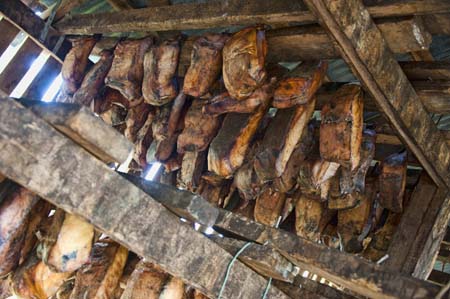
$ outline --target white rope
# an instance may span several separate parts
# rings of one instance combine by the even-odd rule
[[[230,275],[231,269],[234,263],[242,252],[246,249],[252,244],[254,243],[250,242],[247,242],[233,257],[229,264],[228,265],[225,277],[223,283],[219,292],[218,299],[221,299],[226,285]]]

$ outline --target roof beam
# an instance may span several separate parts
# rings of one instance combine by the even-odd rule
[[[232,0],[228,1],[215,1],[198,4],[180,4],[158,8],[148,8],[131,10],[124,14],[120,12],[91,15],[79,15],[75,17],[71,16],[57,24],[57,28],[67,34],[84,34],[141,31],[157,31],[199,29],[218,27],[224,27],[238,25],[251,25],[261,23],[274,26],[283,26],[296,23],[313,23],[317,20],[306,8],[304,4],[299,1],[280,0],[276,1],[264,0],[255,0],[247,1]],[[412,0],[379,1],[365,0],[369,5],[369,10],[373,17],[377,18],[396,17],[410,15],[417,15],[450,12],[450,2],[443,0],[434,0],[430,1]]]
[[[389,49],[382,35],[372,19],[368,11],[360,0],[305,0],[309,7],[319,18],[322,24],[336,41],[343,57],[372,96],[380,109],[397,132],[399,136],[414,154],[436,184],[448,187],[450,183],[449,169],[450,165],[450,151],[446,142],[434,123],[405,75]]]
[[[222,285],[227,267],[232,258],[230,254],[180,220],[155,200],[73,142],[61,134],[33,113],[16,102],[4,97],[0,97],[0,117],[3,121],[0,130],[0,172],[30,190],[68,212],[78,215],[93,224],[98,229],[136,253],[159,265],[166,271],[192,285],[210,298],[216,298]],[[266,280],[237,260],[228,279],[223,298],[257,298],[261,296],[267,284]],[[274,287],[270,287],[268,297],[279,299],[289,298]]]
[[[358,294],[375,299],[396,298],[433,298],[440,288],[421,280],[415,279],[409,276],[403,276],[395,272],[386,271],[382,267],[355,255],[342,252],[304,239],[285,231],[262,225],[225,210],[220,210],[220,215],[215,226],[219,229],[233,233],[246,239],[262,243],[268,242],[284,256],[299,268],[313,273]]]
[[[0,3],[0,14],[4,15],[10,21],[24,31],[37,43],[48,49],[56,59],[62,62],[66,54],[71,47],[69,42],[65,40],[57,53],[53,53],[52,51],[60,38],[61,34],[51,27],[49,29],[45,41],[40,40],[41,33],[45,25],[45,21],[39,17],[29,8],[19,0],[2,0]]]

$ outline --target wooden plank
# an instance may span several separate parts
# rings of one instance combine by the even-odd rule
[[[450,61],[431,61],[410,61],[406,62],[399,62],[400,65],[403,71],[409,80],[417,81],[422,80],[438,81],[439,80],[450,81]]]
[[[52,57],[49,58],[42,68],[38,74],[33,80],[25,92],[23,96],[25,98],[36,100],[41,100],[47,90],[50,86],[53,81],[57,76],[60,72],[62,67],[61,63]]]
[[[27,38],[16,54],[4,70],[0,75],[0,89],[4,91],[5,93],[10,94],[18,84],[26,73],[34,61],[39,55],[42,50],[42,48],[36,44],[32,39]]]
[[[294,282],[295,272],[296,270],[293,264],[291,263],[283,256],[270,246],[266,246],[253,243],[239,255],[238,259],[258,273],[266,277],[271,277],[278,280],[290,283]],[[247,242],[224,237],[213,236],[209,238],[221,247],[234,256]]]
[[[0,102],[0,118],[2,122],[0,129],[0,172],[68,212],[78,215],[95,225],[98,229],[141,256],[159,265],[166,271],[190,284],[209,297],[216,299],[225,276],[226,269],[233,256],[180,220],[156,201],[67,138],[60,134],[44,121],[18,103],[1,97]],[[238,261],[234,263],[222,298],[259,298],[267,284],[266,280]],[[270,287],[268,298],[289,298],[274,287]]]
[[[289,260],[303,270],[309,271],[332,282],[342,286],[358,294],[372,298],[431,298],[439,292],[439,288],[423,281],[407,276],[403,276],[395,272],[386,271],[381,267],[357,256],[339,251],[301,238],[291,233],[262,225],[248,220],[240,216],[224,210],[220,210],[220,215],[216,224],[217,229],[231,232],[246,239],[262,243],[268,242]]]
[[[429,280],[437,283],[443,285],[448,284],[446,283],[450,282],[450,274],[448,273],[435,270],[433,270],[430,275],[428,279]]]
[[[415,81],[411,82],[416,93],[423,105],[428,112],[440,114],[450,114],[450,82]],[[320,110],[323,105],[331,100],[340,84],[327,83],[318,90],[317,94],[316,109]],[[371,94],[365,93],[364,96],[364,109],[367,111],[376,111],[380,110]]]
[[[115,162],[122,163],[128,158],[133,149],[133,145],[120,133],[97,117],[86,107],[77,104],[61,103],[47,103],[39,101],[19,100],[23,105],[30,108],[31,111],[43,119],[56,129],[72,139],[81,146],[104,162],[109,163]]]
[[[87,2],[89,0],[63,0],[57,10],[55,15],[54,22],[58,22],[57,21],[62,19],[64,16],[77,7]]]
[[[413,247],[413,243],[415,243],[420,226],[425,219],[424,218],[432,215],[427,215],[427,209],[430,203],[433,200],[438,188],[425,173],[420,179],[418,184],[414,190],[399,223],[393,236],[387,252],[389,258],[383,265],[387,269],[398,272],[403,271],[403,267],[408,256],[407,252]],[[410,275],[412,271],[404,273]],[[424,245],[423,243],[419,243],[416,245]],[[418,251],[421,252],[420,248]]]
[[[0,22],[0,31],[2,34],[2,36],[0,40],[0,56],[6,50],[17,35],[20,31],[18,28],[5,19],[1,19]]]
[[[119,11],[133,9],[133,6],[130,4],[128,0],[107,0],[107,1],[111,6],[114,10]]]
[[[360,0],[345,1],[341,0],[332,1],[326,0],[306,0],[308,5],[320,18],[323,25],[338,43],[342,53],[343,57],[352,68],[357,76],[371,94],[380,108],[406,145],[414,154],[436,184],[449,187],[450,182],[449,170],[450,162],[450,151],[448,146],[411,85],[390,51],[380,32],[372,20],[369,13]]]
[[[449,35],[450,35],[450,13],[440,13],[436,14],[424,16],[423,17],[425,25],[430,33],[434,35],[442,34]]]
[[[300,1],[278,0],[280,1],[260,0],[245,1],[233,0],[231,1],[214,1],[203,3],[180,4],[158,8],[147,8],[129,11],[125,14],[118,12],[89,15],[70,16],[57,23],[56,27],[65,34],[86,34],[139,31],[157,31],[178,30],[199,29],[240,25],[252,25],[261,23],[274,26],[292,23],[312,23],[317,20]],[[369,1],[369,10],[373,17],[384,17],[426,14],[450,11],[450,4],[444,0],[422,1],[416,0],[406,1],[402,0],[390,1]]]
[[[213,205],[199,196],[188,191],[176,189],[164,184],[151,181],[147,181],[139,177],[126,174],[121,175],[134,184],[170,210],[175,214],[181,217],[191,221],[197,222],[208,227],[212,226],[216,222],[219,212]]]
[[[292,298],[315,299],[326,299],[346,299],[357,298],[353,296],[345,293],[329,286],[300,276],[296,276],[294,281],[292,284],[280,281],[274,281],[274,285],[287,294]]]
[[[45,21],[40,18],[28,7],[19,0],[2,0],[0,3],[0,13],[5,17],[16,25],[22,30],[29,34],[32,39],[43,47],[49,49],[55,59],[62,61],[69,50],[70,50],[71,46],[69,42],[65,41],[58,52],[56,53],[51,52],[57,43],[60,36],[61,36],[54,28],[50,27],[48,34],[45,40],[41,42],[40,39],[41,32],[45,25]]]
[[[450,82],[441,82],[419,81],[410,82],[414,87],[418,96],[428,111],[433,113],[442,114],[450,113]]]
[[[415,242],[412,247],[409,253],[405,264],[403,268],[403,272],[408,273],[412,273],[413,276],[421,279],[426,279],[431,271],[433,267],[436,257],[439,251],[440,245],[445,235],[450,218],[450,196],[447,190],[443,189],[439,189],[429,206],[428,205],[427,213],[418,231]]]

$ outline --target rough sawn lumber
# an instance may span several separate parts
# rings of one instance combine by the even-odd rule
[[[232,257],[217,245],[182,222],[159,203],[81,148],[72,141],[62,135],[33,113],[14,101],[0,97],[0,116],[2,123],[0,130],[0,172],[37,194],[68,212],[78,215],[86,219],[100,230],[136,253],[158,264],[171,274],[184,280],[211,298],[216,298],[223,281],[227,266]],[[267,284],[266,280],[239,262],[235,262],[226,286],[223,298],[259,298]],[[273,286],[267,295],[271,298],[289,298]]]

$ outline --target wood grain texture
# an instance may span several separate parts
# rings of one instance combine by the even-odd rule
[[[14,90],[26,73],[34,61],[39,55],[42,50],[34,41],[27,37],[25,41],[16,54],[0,75],[0,89],[9,94]]]
[[[64,41],[60,49],[57,53],[51,52],[57,43],[61,34],[52,27],[50,27],[46,38],[44,41],[40,41],[41,32],[45,25],[45,21],[36,15],[32,10],[19,0],[4,0],[0,2],[0,13],[6,17],[10,21],[17,25],[22,30],[28,33],[33,40],[37,43],[50,50],[50,51],[55,59],[59,60],[63,59],[70,48],[70,44],[68,41]]]
[[[176,277],[180,277],[210,297],[216,298],[222,284],[227,266],[232,257],[218,246],[185,224],[149,196],[83,150],[70,140],[66,138],[34,114],[17,103],[6,98],[0,98],[0,116],[3,121],[0,131],[0,171],[39,195],[69,212],[83,217],[103,232],[150,261],[156,262],[165,270]],[[235,262],[225,290],[223,298],[260,298],[267,281],[239,262]],[[267,295],[271,298],[288,298],[273,286]]]
[[[387,46],[385,40],[373,21],[368,11],[360,0],[342,1],[335,1],[307,0],[308,7],[314,11],[330,34],[338,43],[343,57],[352,68],[354,72],[372,95],[380,108],[408,147],[422,164],[428,173],[437,184],[443,186],[448,186],[450,182],[449,170],[450,162],[450,152],[449,147],[424,107],[410,83]]]
[[[429,283],[393,272],[387,271],[381,267],[355,255],[342,252],[298,237],[291,233],[262,225],[248,220],[240,216],[224,210],[220,210],[220,215],[216,224],[218,228],[238,235],[247,239],[262,243],[267,242],[294,264],[304,270],[309,271],[332,282],[342,286],[358,294],[372,298],[431,298],[441,289]]]
[[[14,39],[19,32],[20,30],[10,22],[4,18],[0,20],[0,32],[2,32],[2,37],[0,41],[0,56],[7,49],[10,44]]]
[[[316,22],[316,18],[308,11],[303,3],[299,1],[280,0],[275,2],[267,0],[259,1],[247,1],[232,0],[228,1],[212,1],[207,3],[181,4],[156,8],[147,8],[136,10],[131,10],[125,15],[119,12],[71,17],[67,17],[55,25],[60,31],[66,34],[86,34],[131,31],[157,31],[176,30],[199,29],[240,25],[266,24],[271,25],[284,25],[292,23],[311,23]],[[366,0],[371,14],[374,18],[382,17],[401,16],[417,14],[426,14],[444,12],[450,10],[450,4],[444,0],[423,1],[417,0],[404,1],[400,0],[392,1],[380,1]]]
[[[103,161],[107,163],[115,162],[122,163],[127,159],[133,148],[132,144],[128,142],[126,138],[93,114],[89,109],[81,105],[64,103],[47,103],[36,101],[21,100],[22,104],[30,108],[36,114],[42,118],[52,126],[76,142],[84,148]]]
[[[52,83],[55,78],[57,77],[60,72],[62,67],[61,63],[52,57],[49,58],[42,68],[38,74],[33,80],[22,97],[34,100],[41,100],[45,93]]]

